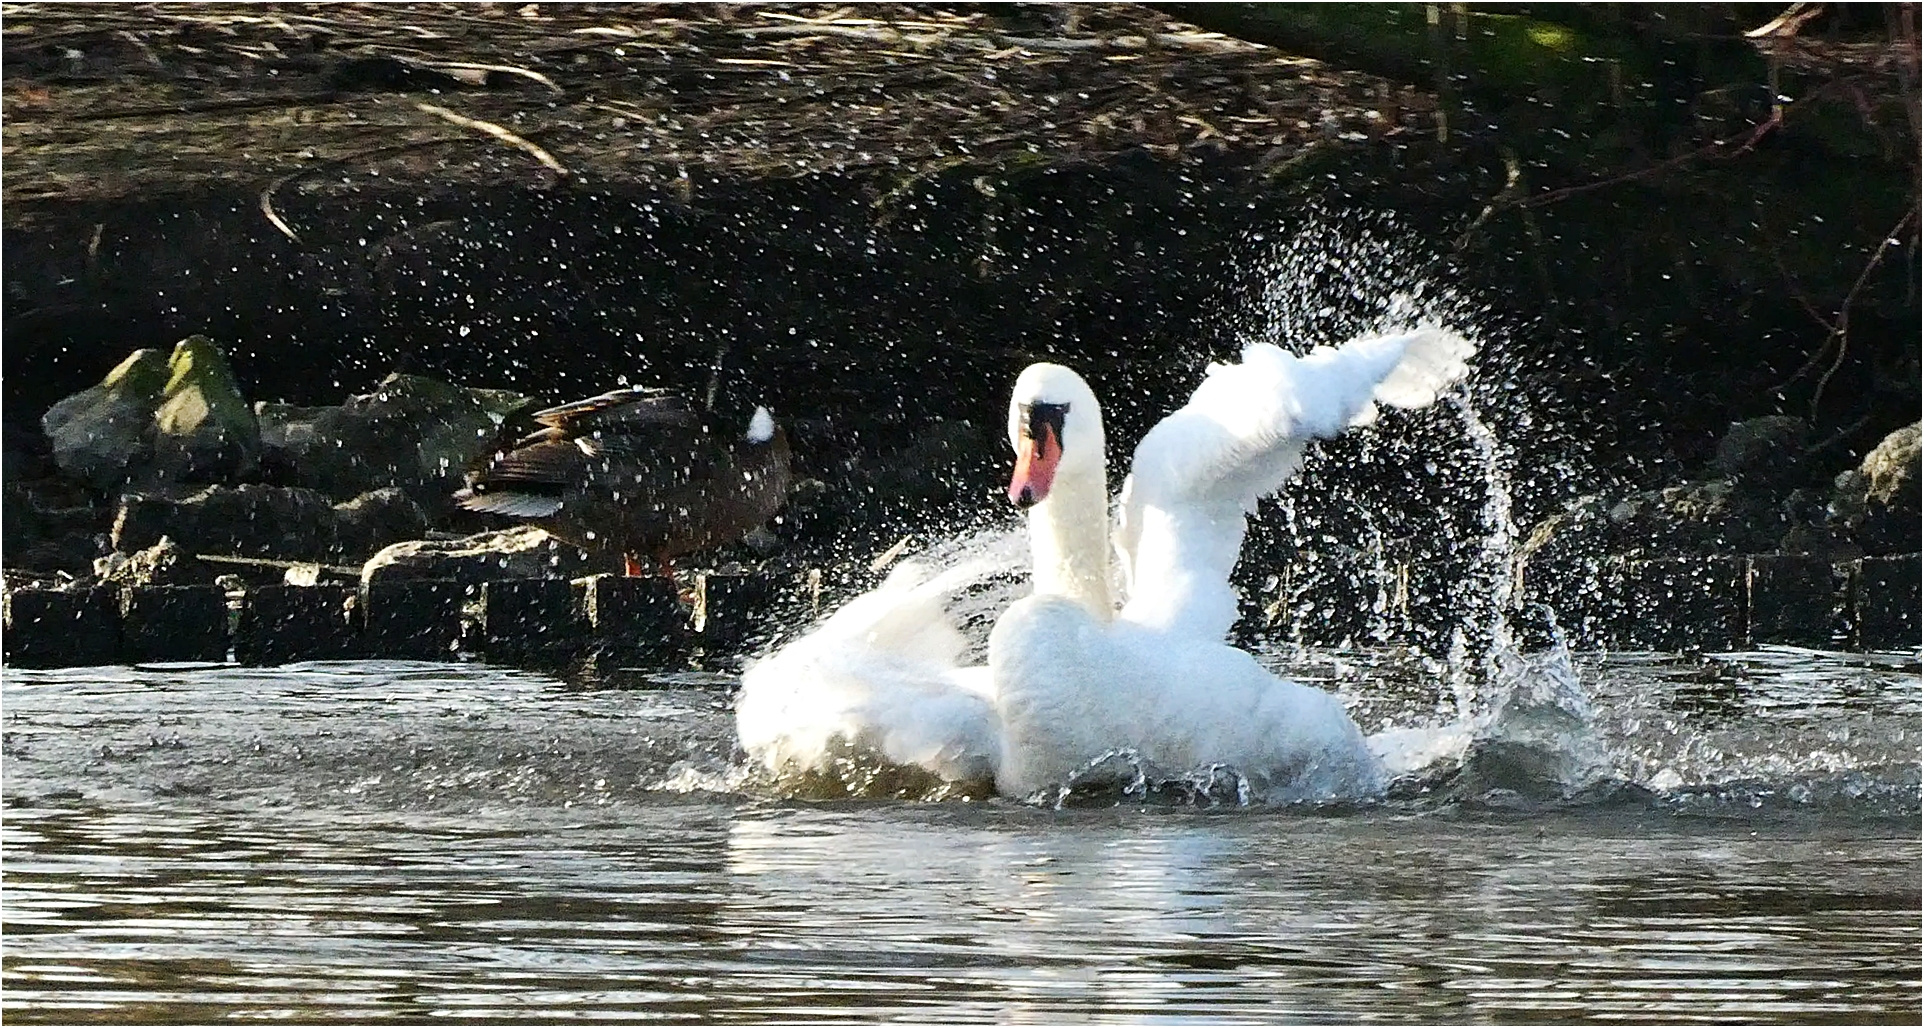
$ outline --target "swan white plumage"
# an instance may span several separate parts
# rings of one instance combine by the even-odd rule
[[[747,668],[737,703],[738,733],[744,748],[773,771],[818,768],[845,744],[954,779],[994,777],[1000,792],[1020,797],[1055,783],[1110,750],[1128,748],[1163,768],[1232,764],[1281,798],[1363,795],[1379,787],[1382,771],[1336,697],[1274,676],[1222,640],[1237,612],[1230,577],[1255,500],[1279,488],[1300,464],[1306,442],[1373,420],[1376,403],[1420,407],[1464,375],[1472,344],[1445,330],[1424,329],[1318,349],[1300,359],[1266,343],[1248,347],[1240,364],[1214,365],[1187,405],[1155,426],[1137,448],[1111,548],[1101,407],[1083,379],[1058,365],[1034,365],[1019,376],[1010,408],[1010,435],[1019,459],[1010,499],[1028,503],[1034,594],[1004,611],[991,635],[989,667],[962,666],[963,639],[944,606],[986,569],[966,564],[940,572],[909,564],[806,635]],[[1127,602],[1118,616],[1110,585],[1114,557],[1120,556]]]
[[[902,562],[879,586],[844,605],[820,625],[745,669],[736,705],[737,736],[744,748],[773,772],[819,770],[830,757],[846,750],[874,753],[895,764],[918,765],[950,781],[987,781],[993,777],[1001,752],[988,668],[962,665],[967,641],[944,606],[956,593],[1000,568],[990,557],[980,556],[939,572],[918,561]]]
[[[1256,502],[1296,472],[1309,439],[1327,438],[1374,419],[1376,403],[1421,407],[1464,376],[1472,345],[1457,334],[1434,328],[1359,340],[1297,357],[1267,343],[1246,347],[1241,363],[1214,365],[1187,405],[1154,426],[1137,447],[1113,542],[1125,568],[1127,601],[1117,615],[1108,597],[1104,442],[1099,403],[1081,377],[1059,364],[1032,365],[1018,378],[1011,403],[1010,440],[1018,455],[1010,499],[1028,506],[1036,593],[1010,606],[990,634],[989,661],[1002,737],[997,790],[1022,797],[1065,778],[1108,750],[1128,749],[1159,767],[1231,764],[1279,800],[1369,795],[1382,786],[1383,769],[1337,697],[1275,676],[1223,639],[1236,615],[1236,595],[1228,580]]]

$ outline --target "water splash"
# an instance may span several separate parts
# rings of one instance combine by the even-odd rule
[[[1866,741],[1800,740],[1775,764],[1783,747],[1747,737],[1698,746],[1723,730],[1651,710],[1635,674],[1618,682],[1570,651],[1553,608],[1526,598],[1518,572],[1529,551],[1520,530],[1585,488],[1584,454],[1516,381],[1494,316],[1450,287],[1435,261],[1405,246],[1392,220],[1352,224],[1326,217],[1283,239],[1258,239],[1244,269],[1257,285],[1224,316],[1233,342],[1271,341],[1296,349],[1417,322],[1438,322],[1479,339],[1474,378],[1464,393],[1422,411],[1385,413],[1374,428],[1314,447],[1300,477],[1254,519],[1239,579],[1253,603],[1248,646],[1279,672],[1341,693],[1394,777],[1390,802],[1421,794],[1423,803],[1605,802],[1641,796],[1693,810],[1740,802],[1856,802],[1861,794],[1900,811],[1916,809],[1915,729],[1881,729]],[[1031,798],[1042,806],[1122,803],[1204,805],[1284,802],[1229,768],[1159,769],[1114,752],[1093,762],[1056,793]],[[936,568],[976,563],[983,576],[955,598],[950,612],[967,627],[977,657],[995,616],[1027,588],[1020,528],[940,536],[914,557]],[[937,795],[858,761],[840,769],[820,795]],[[1915,720],[1916,683],[1901,701]],[[1228,353],[1197,350],[1196,362]],[[1876,689],[1895,689],[1880,672]],[[1180,399],[1156,397],[1164,410]]]
[[[1241,342],[1268,341],[1299,350],[1364,332],[1385,331],[1423,322],[1442,323],[1480,340],[1473,382],[1433,410],[1385,417],[1376,429],[1322,445],[1281,498],[1269,532],[1255,531],[1270,556],[1287,553],[1285,569],[1261,579],[1268,622],[1300,650],[1319,643],[1362,652],[1408,646],[1427,652],[1449,715],[1441,724],[1395,727],[1377,734],[1375,747],[1394,773],[1421,775],[1461,768],[1492,788],[1571,793],[1589,787],[1608,762],[1595,732],[1589,699],[1561,635],[1552,629],[1548,648],[1526,655],[1512,624],[1522,607],[1514,457],[1489,413],[1512,425],[1531,425],[1528,402],[1502,367],[1502,349],[1490,310],[1451,284],[1446,265],[1415,247],[1391,214],[1358,219],[1313,210],[1305,224],[1279,238],[1254,237],[1255,253],[1245,269],[1256,277],[1233,329]],[[1266,559],[1261,551],[1245,556],[1252,567]],[[1545,609],[1541,617],[1554,627],[1556,612]]]
[[[1092,806],[1106,807],[1122,803],[1156,806],[1204,808],[1227,807],[1246,808],[1259,799],[1266,803],[1287,802],[1296,797],[1266,791],[1264,783],[1253,781],[1236,768],[1218,762],[1185,770],[1161,767],[1132,748],[1119,748],[1097,756],[1070,774],[1066,782],[1041,790],[1025,799],[1028,804],[1058,809]]]

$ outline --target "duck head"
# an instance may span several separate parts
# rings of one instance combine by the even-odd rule
[[[1076,372],[1055,363],[1035,363],[1024,370],[1015,382],[1009,410],[1009,438],[1016,455],[1016,464],[1008,490],[1009,501],[1025,509],[1047,499],[1059,478],[1093,479],[1100,489],[1105,477],[1105,438],[1099,404],[1087,383]]]

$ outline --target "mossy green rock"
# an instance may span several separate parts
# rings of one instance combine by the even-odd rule
[[[63,473],[103,492],[114,491],[135,467],[144,465],[151,456],[156,415],[171,374],[168,363],[157,350],[143,349],[135,351],[107,374],[100,384],[56,402],[42,418],[42,426],[51,444],[54,460]]]
[[[223,352],[206,336],[195,335],[179,341],[168,363],[169,374],[155,418],[155,476],[164,482],[223,482],[257,468],[261,433],[255,415],[242,394]]]
[[[1868,494],[1870,499],[1882,504],[1905,506],[1914,511],[1919,505],[1920,424],[1914,423],[1889,433],[1864,459],[1860,468],[1868,481]]]

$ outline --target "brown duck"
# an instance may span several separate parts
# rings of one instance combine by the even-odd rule
[[[791,482],[787,436],[765,408],[756,407],[745,423],[728,423],[712,411],[692,409],[679,395],[660,389],[628,388],[542,410],[532,416],[543,428],[522,438],[468,475],[468,486],[454,495],[463,508],[523,519],[578,547],[622,552],[628,575],[640,574],[644,555],[664,574],[675,557],[739,539],[771,518],[783,505]]]

